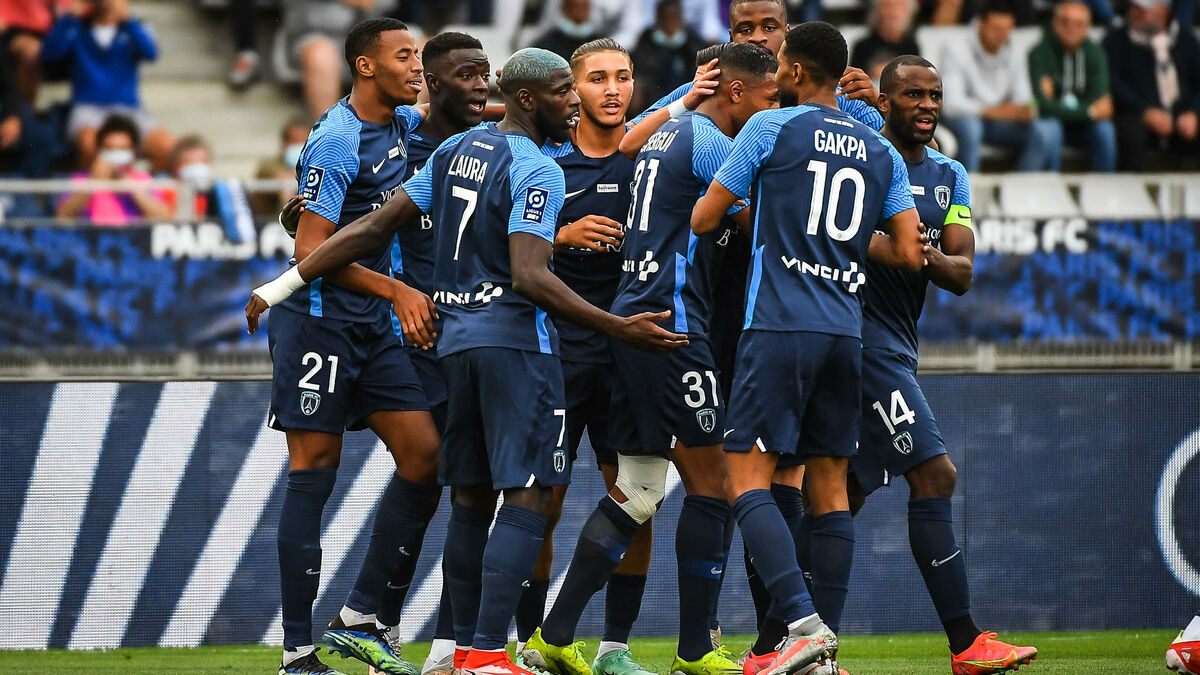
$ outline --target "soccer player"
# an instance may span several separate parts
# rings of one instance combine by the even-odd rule
[[[563,170],[567,194],[559,216],[553,261],[555,274],[583,298],[599,308],[611,308],[623,263],[619,248],[630,200],[630,186],[634,177],[633,162],[618,151],[634,86],[632,61],[626,50],[613,40],[606,38],[582,44],[569,59],[580,103],[580,116],[569,143],[543,146]],[[608,440],[609,401],[615,378],[608,336],[564,320],[554,322],[559,332],[566,400],[567,442],[572,462],[586,427],[605,486],[611,489],[617,477],[617,457]],[[599,675],[650,675],[632,659],[627,642],[640,608],[652,546],[652,533],[649,520],[638,530],[630,549],[607,586],[606,611],[602,640],[592,669]],[[523,594],[516,613],[518,655],[544,617],[553,553],[552,531],[559,518],[567,488],[556,488],[554,505],[535,572]]]
[[[838,645],[835,631],[844,603],[853,546],[853,528],[846,492],[847,465],[858,441],[861,313],[858,291],[866,280],[863,268],[875,226],[889,233],[870,249],[873,257],[886,264],[917,271],[924,265],[922,239],[903,161],[891,144],[837,108],[836,85],[847,61],[847,43],[833,26],[811,21],[790,31],[780,52],[777,80],[783,109],[760,112],[739,132],[733,150],[694,209],[691,226],[698,234],[714,231],[729,208],[752,191],[753,255],[748,283],[744,331],[740,341],[726,439],[732,507],[754,565],[773,598],[772,614],[788,625],[788,634],[765,675],[832,669]],[[807,482],[818,528],[832,535],[813,540],[813,596],[806,590],[789,529],[768,488],[780,455],[804,455]]]
[[[864,300],[862,340],[862,428],[859,452],[851,461],[850,508],[856,513],[868,494],[889,482],[889,477],[903,475],[910,488],[908,511],[910,547],[949,640],[952,670],[955,674],[974,675],[1002,672],[1036,658],[1036,648],[1009,645],[978,629],[970,613],[965,560],[954,536],[951,500],[958,472],[948,456],[936,422],[916,378],[918,352],[917,323],[923,307],[928,281],[959,296],[967,292],[972,285],[974,248],[968,175],[962,164],[926,146],[936,130],[942,107],[942,83],[937,69],[925,59],[912,55],[898,57],[883,68],[880,105],[886,121],[882,132],[905,160],[916,207],[928,235],[927,263],[922,272],[913,273],[868,263]]]
[[[524,674],[503,649],[523,583],[531,576],[540,547],[554,486],[569,481],[562,372],[556,352],[557,334],[547,314],[560,316],[646,350],[667,350],[688,344],[687,336],[667,331],[655,324],[670,317],[670,310],[621,318],[588,304],[549,271],[556,222],[565,191],[562,170],[539,149],[548,140],[566,142],[579,109],[568,64],[560,57],[541,49],[522,49],[503,66],[504,120],[449,138],[388,204],[334,235],[296,267],[254,292],[248,315],[289,289],[343,266],[390,239],[396,230],[429,212],[436,227],[435,294],[444,322],[438,345],[448,392],[447,425],[439,478],[456,488],[443,559],[453,607],[456,642],[471,651],[455,655],[456,667],[489,675]],[[404,307],[400,319],[406,335],[416,336],[418,344],[429,345],[431,313]],[[497,491],[505,496],[489,537]]]
[[[725,562],[725,534],[729,511],[722,437],[725,406],[718,390],[715,366],[707,338],[715,282],[731,224],[700,237],[690,232],[688,208],[705,190],[733,143],[732,137],[754,113],[776,104],[775,58],[765,51],[748,45],[728,44],[721,55],[722,67],[718,91],[698,106],[663,125],[641,150],[636,162],[632,202],[624,241],[622,275],[612,310],[629,313],[667,304],[674,307],[673,330],[689,335],[689,345],[667,354],[651,356],[614,343],[613,355],[618,377],[611,408],[610,444],[620,452],[615,486],[593,512],[582,531],[561,590],[543,625],[528,641],[523,655],[526,662],[560,675],[585,675],[591,671],[573,644],[576,627],[589,598],[604,585],[630,545],[638,526],[653,516],[664,495],[669,460],[676,464],[687,493],[676,531],[681,634],[672,672],[692,675],[740,672],[740,668],[723,648],[714,649],[709,632]],[[731,203],[725,210],[746,225],[744,209]]]
[[[322,510],[333,488],[345,429],[371,428],[386,444],[398,466],[384,493],[360,574],[344,607],[324,635],[330,648],[390,673],[416,673],[416,667],[400,659],[374,620],[381,592],[399,564],[397,549],[417,550],[440,491],[435,482],[439,440],[421,384],[389,322],[386,298],[398,305],[426,300],[390,276],[386,246],[363,251],[359,263],[294,289],[272,314],[269,341],[274,366],[270,424],[286,432],[290,469],[279,522],[278,539],[285,649],[279,673],[331,673],[316,655],[312,640],[312,605],[317,595],[321,562],[320,533]],[[420,92],[422,68],[413,37],[404,24],[391,18],[358,23],[347,36],[345,52],[355,77],[351,94],[331,107],[313,128],[298,164],[297,173],[307,203],[296,232],[296,259],[301,260],[336,230],[375,208],[399,185],[405,171],[406,138],[421,116],[411,107]]]

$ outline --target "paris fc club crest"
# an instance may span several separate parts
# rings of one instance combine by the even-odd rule
[[[716,414],[714,410],[710,408],[706,408],[697,412],[696,417],[698,423],[701,429],[706,433],[710,433],[715,429],[716,423]]]
[[[567,459],[565,450],[559,449],[554,451],[553,456],[553,465],[555,472],[561,474],[567,468]]]
[[[321,401],[321,397],[319,393],[309,391],[301,392],[300,403],[300,407],[303,414],[307,416],[313,415],[319,408]]]
[[[913,441],[911,435],[907,430],[893,437],[893,445],[897,452],[903,455],[910,455],[913,450]]]
[[[936,187],[934,192],[936,201],[938,205],[941,209],[948,209],[950,202],[950,189],[946,186],[941,185]]]

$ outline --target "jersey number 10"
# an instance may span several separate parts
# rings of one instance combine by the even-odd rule
[[[827,202],[825,198],[828,169],[827,161],[810,160],[806,169],[814,174],[811,202],[806,231],[808,235],[818,235],[821,213],[825,214],[824,223],[828,236],[837,241],[848,241],[854,238],[861,226],[865,193],[865,181],[860,171],[853,167],[843,167],[833,174]],[[853,208],[849,223],[844,229],[837,224],[838,207],[844,183],[850,181],[854,187]]]

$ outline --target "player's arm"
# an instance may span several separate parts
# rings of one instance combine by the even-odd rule
[[[929,247],[911,193],[911,187],[906,166],[902,158],[889,142],[886,146],[892,163],[892,176],[888,192],[884,200],[881,216],[884,235],[873,235],[868,251],[868,259],[876,263],[907,271],[919,271],[926,265],[925,252]]]
[[[556,252],[566,248],[579,248],[602,252],[607,250],[607,246],[619,246],[624,233],[621,224],[609,218],[598,215],[587,215],[580,219],[559,228],[555,235],[554,248]]]
[[[562,317],[578,325],[602,332],[642,350],[661,352],[688,344],[688,336],[664,330],[656,324],[669,318],[671,312],[643,313],[629,317],[619,317],[596,307],[580,297],[548,269],[553,249],[552,244],[541,236],[527,232],[514,232],[508,237],[514,290],[554,317]]]
[[[731,148],[723,154],[722,162],[713,174],[707,189],[693,208],[691,223],[692,231],[699,235],[711,232],[719,227],[721,219],[726,215],[731,215],[742,230],[749,231],[749,208],[739,208],[739,202],[748,196],[753,179],[772,149],[779,126],[771,109],[754,114],[736,137]],[[694,171],[699,176],[702,172],[694,165]]]
[[[652,106],[648,115],[644,113],[633,120],[619,147],[621,153],[634,159],[647,141],[659,128],[673,117],[679,115],[688,110],[694,110],[704,98],[715,93],[719,84],[718,79],[720,72],[715,59],[697,69],[695,78],[687,92],[681,97],[664,106],[659,107],[661,102]]]
[[[954,194],[943,224],[940,249],[930,246],[926,252],[927,264],[926,271],[928,278],[939,287],[961,296],[970,289],[973,281],[973,262],[975,247],[971,209],[969,179],[965,169],[956,162],[953,166],[956,174]]]

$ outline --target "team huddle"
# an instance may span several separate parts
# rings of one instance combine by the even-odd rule
[[[626,50],[608,38],[580,45],[569,61],[541,49],[520,49],[499,71],[503,111],[487,105],[491,66],[478,39],[444,32],[418,49],[405,25],[393,19],[366,20],[346,37],[354,89],[315,124],[296,168],[301,198],[280,219],[296,235],[296,266],[254,291],[246,310],[249,329],[272,306],[268,336],[274,367],[269,423],[286,432],[290,466],[278,532],[284,635],[282,673],[333,673],[316,655],[311,626],[321,567],[320,514],[333,489],[344,430],[371,428],[396,459],[353,590],[322,636],[327,648],[386,673],[440,675],[458,669],[482,675],[648,675],[628,647],[649,570],[653,517],[666,494],[669,463],[674,463],[686,493],[676,527],[680,636],[671,675],[834,675],[855,537],[853,517],[870,493],[902,474],[910,486],[908,539],[947,636],[954,674],[998,673],[1029,663],[1038,652],[1002,642],[972,619],[963,556],[954,539],[951,501],[957,475],[917,380],[917,324],[929,282],[960,295],[971,287],[974,246],[968,179],[962,165],[931,148],[943,91],[936,67],[917,56],[902,56],[887,66],[877,87],[847,64],[846,42],[831,25],[814,21],[788,29],[782,0],[733,0],[730,8],[731,42],[700,50],[696,78],[629,120],[635,73]],[[451,487],[452,507],[443,550],[443,589],[432,651],[423,669],[401,659],[397,628],[425,534],[445,484]],[[547,611],[552,539],[585,429],[608,491],[584,524],[556,601]],[[725,574],[734,529],[741,531],[759,635],[740,663],[721,641],[717,603]],[[585,661],[574,633],[590,598],[605,588],[605,629],[595,662]],[[515,660],[505,650],[514,615],[519,639]]]

